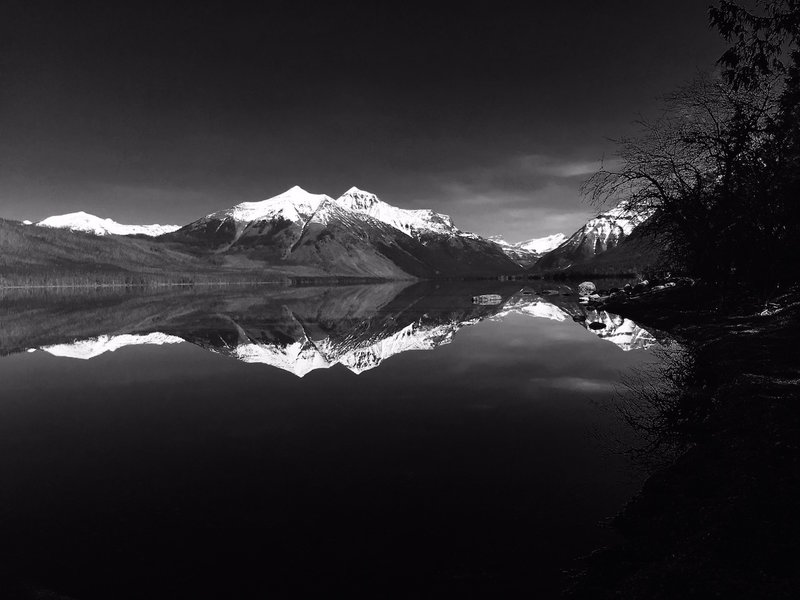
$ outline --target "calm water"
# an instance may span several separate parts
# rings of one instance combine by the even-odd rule
[[[455,286],[393,285],[334,288],[227,289],[207,293],[173,290],[158,294],[13,296],[0,300],[0,569],[2,585],[32,594],[46,590],[72,598],[307,597],[342,591],[380,597],[556,595],[575,559],[615,539],[602,522],[617,513],[644,477],[617,451],[629,434],[608,404],[622,375],[654,360],[651,334],[613,315],[586,312],[564,286],[537,282],[537,288],[488,283]],[[474,305],[472,294],[500,293],[501,304]],[[587,329],[591,321],[604,322],[604,330]]]

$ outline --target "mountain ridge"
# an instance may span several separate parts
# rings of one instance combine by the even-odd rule
[[[506,241],[500,236],[494,236],[488,239],[500,245],[504,252],[519,265],[525,268],[529,268],[535,265],[539,258],[548,252],[556,248],[567,239],[565,235],[561,233],[556,233],[546,237],[535,238],[512,244]]]
[[[534,265],[535,271],[562,271],[588,262],[623,244],[636,230],[653,216],[653,211],[635,212],[621,204],[600,213],[588,221],[558,246],[541,257]]]
[[[262,262],[313,265],[329,272],[359,273],[382,277],[423,277],[509,274],[520,271],[518,265],[509,259],[498,245],[479,236],[459,230],[448,216],[429,210],[408,210],[392,206],[379,199],[377,195],[353,187],[336,199],[324,194],[312,194],[297,186],[261,202],[244,203],[206,215],[162,237],[167,241],[206,249],[213,254],[225,254]]]
[[[109,235],[143,235],[154,237],[180,229],[180,225],[162,225],[158,224],[140,225],[121,224],[109,218],[104,218],[82,211],[51,216],[35,223],[24,220],[22,224],[84,232],[100,236]]]

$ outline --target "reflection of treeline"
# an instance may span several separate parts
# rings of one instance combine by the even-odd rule
[[[215,273],[203,272],[151,273],[74,271],[46,271],[7,273],[0,273],[0,288],[84,288],[143,287],[176,286],[239,285],[286,282],[286,278],[267,277],[245,271],[241,272],[227,272]]]
[[[766,287],[796,279],[800,265],[793,257],[800,255],[800,54],[800,4],[795,0],[765,0],[751,13],[728,1],[711,10],[711,23],[731,45],[721,59],[722,77],[703,77],[668,96],[658,118],[641,121],[640,135],[619,141],[618,159],[610,162],[585,185],[586,192],[596,201],[622,203],[637,212],[656,211],[649,224],[658,237],[658,245],[665,249],[671,265],[715,282],[742,281]]]
[[[800,516],[795,505],[800,491],[800,407],[796,401],[800,395],[795,346],[800,330],[800,308],[790,292],[775,299],[781,308],[771,315],[753,316],[760,303],[754,298],[745,301],[736,317],[723,317],[730,310],[687,313],[672,332],[685,346],[662,353],[660,367],[641,371],[626,380],[628,390],[617,399],[620,415],[642,435],[643,443],[633,454],[647,465],[656,468],[640,492],[613,521],[614,527],[624,535],[624,543],[593,556],[572,598],[794,598],[798,587],[797,558],[800,554]]]

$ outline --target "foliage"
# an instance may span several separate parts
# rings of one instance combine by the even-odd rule
[[[719,61],[723,68],[722,77],[704,76],[665,98],[661,114],[655,119],[639,121],[640,135],[619,141],[619,168],[601,170],[585,184],[584,190],[595,202],[621,202],[633,211],[658,210],[651,224],[664,235],[673,262],[687,271],[717,282],[742,280],[769,287],[786,279],[795,279],[800,271],[791,258],[800,251],[800,215],[797,210],[800,188],[800,102],[798,38],[800,34],[800,0],[776,0],[758,3],[764,11],[755,15],[726,0],[711,11],[711,22],[732,45]]]

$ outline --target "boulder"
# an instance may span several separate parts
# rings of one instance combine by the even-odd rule
[[[596,292],[597,289],[594,283],[589,281],[586,281],[579,284],[578,288],[580,296],[587,296]]]
[[[605,324],[601,322],[593,322],[589,324],[589,328],[593,330],[598,330],[606,328]]]

